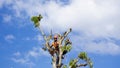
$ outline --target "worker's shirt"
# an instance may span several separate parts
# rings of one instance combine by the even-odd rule
[[[59,43],[57,42],[53,42],[52,45],[57,51],[59,48]]]

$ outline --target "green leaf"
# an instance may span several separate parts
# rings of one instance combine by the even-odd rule
[[[40,25],[39,21],[41,21],[42,17],[41,15],[37,16],[33,16],[31,19],[31,22],[32,20],[36,28],[37,27]]]
[[[83,60],[87,60],[87,54],[85,52],[81,52],[78,56],[79,58]]]
[[[61,68],[67,68],[67,65],[65,65]]]
[[[68,46],[62,46],[62,51],[66,51],[65,50],[69,52],[72,48],[72,46],[70,45],[66,45]]]
[[[72,48],[71,44],[70,46],[69,44],[66,48],[67,51],[69,52]]]
[[[70,68],[76,68],[76,65],[77,59],[72,59],[69,63]]]

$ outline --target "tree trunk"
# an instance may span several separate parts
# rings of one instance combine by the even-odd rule
[[[62,48],[61,47],[62,45],[60,43],[59,50],[59,59],[58,68],[61,68],[62,64]]]
[[[54,56],[52,56],[52,62],[53,68],[57,68],[56,63],[56,57]]]

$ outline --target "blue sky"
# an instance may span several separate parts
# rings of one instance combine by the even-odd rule
[[[80,53],[78,52],[84,51],[88,53],[89,57],[93,60],[94,66],[94,68],[120,68],[120,64],[119,66],[120,60],[120,33],[119,29],[120,29],[119,25],[120,21],[120,1],[118,0],[35,0],[37,1],[31,0],[0,0],[0,28],[1,26],[0,33],[0,68],[52,68],[50,55],[42,50],[41,47],[43,47],[44,41],[38,29],[34,28],[33,24],[30,20],[30,17],[34,15],[42,14],[43,18],[40,24],[46,34],[50,34],[50,30],[53,30],[53,34],[58,33],[62,33],[71,27],[74,30],[69,34],[69,38],[73,41],[73,47],[71,52],[67,54],[66,59],[62,61],[67,64],[67,63],[71,58],[75,58]]]

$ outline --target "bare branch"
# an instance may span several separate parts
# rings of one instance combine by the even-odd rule
[[[83,64],[80,64],[75,67],[78,67],[87,66],[87,63]]]
[[[72,30],[71,27],[69,30],[64,33],[61,39],[61,44],[63,41],[66,37]]]
[[[47,39],[45,34],[42,30],[40,25],[39,28],[39,29],[45,41],[47,41]]]
[[[39,28],[39,29],[43,37],[46,42],[45,47],[49,50],[51,50],[49,42],[52,37],[51,35],[47,37],[46,36],[44,32],[42,30],[40,25]]]

